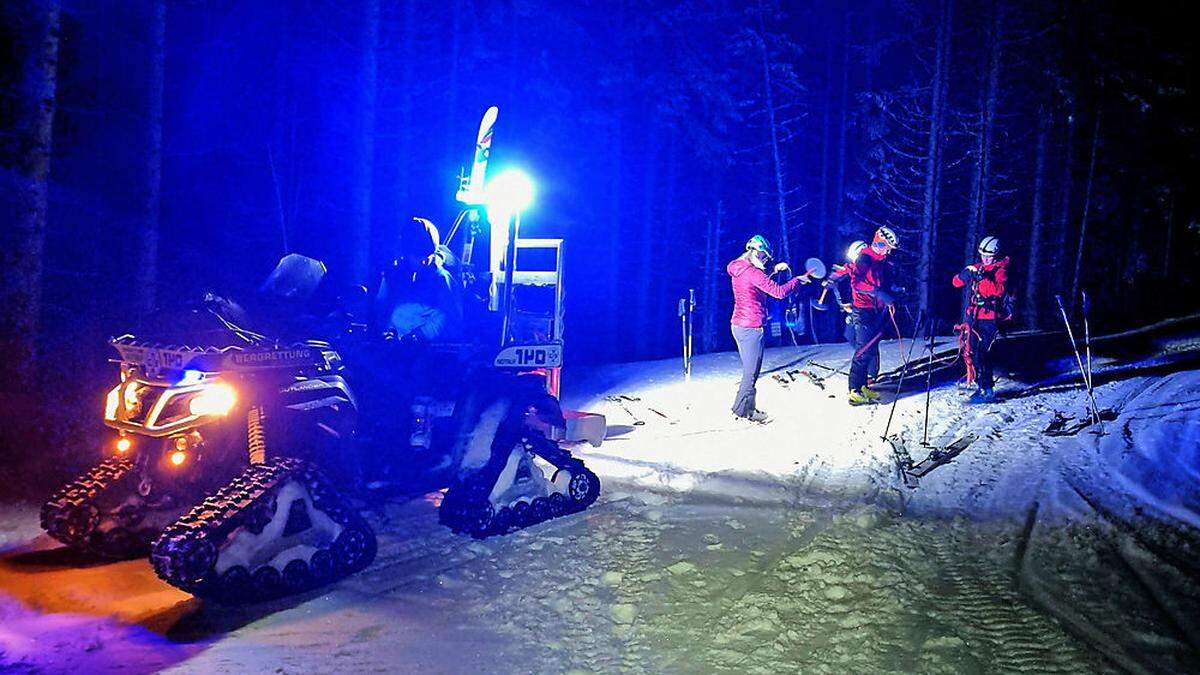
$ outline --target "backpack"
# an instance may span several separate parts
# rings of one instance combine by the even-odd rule
[[[997,321],[1007,322],[1013,320],[1015,313],[1016,300],[1014,295],[1010,292],[1006,291],[998,303],[995,311],[996,315]]]

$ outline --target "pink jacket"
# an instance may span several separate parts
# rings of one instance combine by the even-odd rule
[[[764,271],[759,269],[747,260],[740,257],[727,264],[727,271],[731,278],[734,300],[734,307],[731,324],[747,328],[762,328],[767,312],[765,304],[766,295],[780,300],[792,293],[800,283],[797,277],[783,284],[774,283]]]

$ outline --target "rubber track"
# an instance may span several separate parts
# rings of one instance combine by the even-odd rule
[[[495,510],[488,500],[495,478],[487,475],[476,477],[448,490],[439,509],[439,520],[453,531],[480,539],[495,535],[502,535],[559,517],[583,511],[597,499],[600,491],[600,479],[578,459],[570,458],[556,469],[567,471],[571,476],[570,485],[581,487],[574,496],[557,493],[527,501],[520,500],[512,505]],[[528,449],[529,439],[522,439]]]
[[[55,493],[42,507],[40,513],[40,523],[42,528],[55,539],[74,548],[87,549],[87,539],[91,529],[80,536],[73,536],[66,529],[66,519],[70,510],[81,508],[88,503],[134,468],[133,460],[125,457],[113,456],[106,459]]]
[[[366,568],[373,561],[376,550],[376,536],[356,510],[350,507],[327,480],[311,464],[295,458],[280,458],[261,464],[251,465],[237,478],[205,499],[188,513],[167,528],[152,547],[151,562],[158,576],[168,583],[198,596],[210,597],[230,604],[264,600],[305,591],[334,581]],[[213,573],[221,545],[240,527],[265,514],[268,520],[275,515],[274,496],[292,477],[304,483],[313,501],[314,506],[344,528],[337,542],[313,555],[309,562],[326,553],[332,556],[332,569],[317,575],[305,564],[303,577],[284,582],[285,570],[279,570],[279,583],[229,586],[225,578],[217,579]],[[345,555],[346,547],[341,545],[344,537],[353,532],[361,537],[360,546],[353,555]],[[269,568],[263,566],[249,572],[253,574]]]

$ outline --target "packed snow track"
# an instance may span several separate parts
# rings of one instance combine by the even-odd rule
[[[1038,367],[999,368],[998,403],[968,407],[950,369],[934,374],[927,435],[923,377],[913,379],[898,400],[891,432],[916,456],[929,446],[945,446],[970,431],[979,439],[910,489],[900,480],[891,448],[882,439],[887,406],[847,407],[844,346],[771,349],[759,387],[759,406],[775,418],[767,426],[736,422],[727,411],[736,383],[736,354],[697,356],[691,381],[683,382],[677,360],[612,366],[571,374],[567,407],[604,412],[611,428],[604,446],[573,449],[607,488],[591,509],[503,536],[474,541],[437,524],[438,492],[364,513],[380,540],[376,560],[367,570],[305,595],[233,608],[206,604],[158,581],[146,560],[112,563],[78,558],[38,532],[34,508],[8,505],[0,515],[0,669],[18,672],[341,672],[403,670],[429,672],[1194,672],[1200,668],[1200,555],[1200,342],[1192,319],[1095,341],[1097,401],[1117,418],[1063,437],[1042,433],[1057,413],[1077,420],[1084,413],[1081,391],[1065,366],[1062,336],[1013,336],[1007,351],[1036,356]],[[884,344],[885,369],[897,366],[900,344]]]

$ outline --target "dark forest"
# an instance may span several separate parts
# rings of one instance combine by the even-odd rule
[[[208,289],[229,292],[258,284],[282,253],[293,251],[323,259],[337,278],[360,282],[388,258],[398,222],[419,214],[446,228],[454,212],[453,193],[482,110],[500,106],[493,164],[527,169],[538,183],[537,205],[526,215],[526,232],[567,238],[567,339],[571,363],[660,358],[679,353],[677,299],[697,289],[700,351],[731,349],[726,323],[731,301],[723,268],[752,233],[767,235],[782,260],[839,259],[847,244],[886,223],[900,234],[906,306],[950,322],[960,307],[949,281],[985,233],[999,236],[1013,259],[1019,326],[1052,327],[1059,320],[1053,297],[1076,298],[1084,288],[1097,299],[1096,323],[1113,328],[1195,308],[1197,227],[1194,48],[1181,3],[860,0],[852,3],[682,2],[387,1],[246,3],[213,1],[100,2],[6,2],[1,19],[0,122],[5,389],[92,400],[105,373],[106,339],[150,309]],[[838,340],[839,328],[820,316],[802,339]]]

